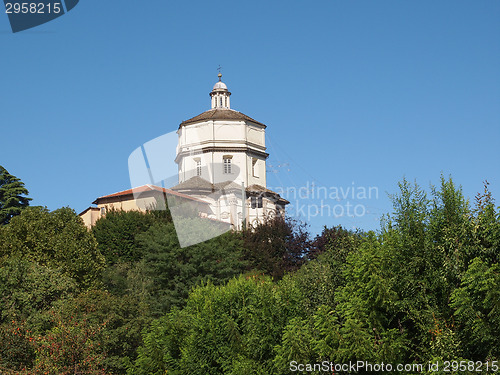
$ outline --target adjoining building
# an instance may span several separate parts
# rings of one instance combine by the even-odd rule
[[[102,217],[111,210],[122,211],[131,211],[133,210],[140,211],[164,209],[164,203],[173,197],[183,204],[189,204],[192,209],[199,213],[200,216],[205,217],[211,212],[209,204],[205,201],[178,192],[153,185],[145,185],[137,188],[122,191],[97,198],[92,204],[96,205],[88,208],[79,214],[87,227],[92,227],[98,219]]]

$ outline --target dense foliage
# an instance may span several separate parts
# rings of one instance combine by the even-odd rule
[[[30,198],[27,197],[28,191],[20,179],[10,174],[4,167],[0,166],[0,225],[4,225],[8,223],[12,217],[20,214],[21,210],[29,205]]]
[[[448,360],[493,362],[500,360],[500,215],[487,186],[471,206],[451,179],[442,178],[440,185],[427,193],[417,185],[404,180],[399,185],[399,192],[392,197],[395,210],[383,218],[381,230],[376,233],[351,232],[339,227],[325,228],[320,235],[310,238],[305,226],[292,220],[278,218],[245,232],[230,232],[197,245],[181,248],[169,213],[111,211],[89,231],[69,207],[53,211],[38,207],[24,208],[0,229],[0,373],[18,374],[289,374],[291,362],[304,363],[363,361],[374,363],[425,363]],[[323,373],[319,371],[296,371],[300,373]]]
[[[275,279],[281,279],[285,273],[297,270],[308,258],[311,248],[311,244],[307,230],[304,224],[298,222],[290,218],[275,217],[257,225],[257,227],[251,230],[247,230],[242,233],[243,241],[243,245],[245,249],[244,257],[249,263],[251,269],[257,269],[268,275],[272,276]]]
[[[11,257],[18,257],[54,269],[58,269],[65,275],[74,279],[80,287],[87,288],[96,284],[105,264],[104,258],[97,248],[97,243],[93,235],[83,226],[80,218],[70,208],[63,208],[50,212],[47,208],[37,207],[30,207],[23,210],[21,214],[13,218],[9,224],[1,228],[0,243],[0,259],[7,259]]]
[[[497,361],[500,356],[499,334],[500,312],[498,255],[500,251],[499,232],[500,218],[488,191],[477,197],[475,208],[471,208],[451,179],[442,179],[440,188],[432,190],[430,197],[419,187],[404,180],[400,184],[400,193],[393,196],[394,212],[385,217],[380,233],[357,234],[325,229],[323,236],[331,236],[330,241],[316,239],[326,244],[327,250],[276,284],[265,278],[241,277],[223,286],[200,286],[190,295],[185,309],[173,311],[153,323],[145,335],[136,365],[129,373],[161,373],[166,370],[175,374],[286,374],[290,372],[290,362],[319,363],[323,361],[338,363],[361,360],[373,363],[425,363],[448,360],[477,361]]]

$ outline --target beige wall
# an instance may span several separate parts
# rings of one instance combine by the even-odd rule
[[[98,208],[105,208],[106,211],[111,210],[121,210],[126,211],[137,210],[144,211],[154,208],[156,201],[154,197],[151,197],[135,199],[133,197],[129,197],[118,197],[113,200],[107,200],[103,202],[98,204]]]
[[[98,219],[105,215],[105,213],[111,210],[136,211],[145,211],[149,209],[155,209],[157,201],[154,196],[139,197],[135,200],[133,195],[125,195],[127,196],[122,196],[106,198],[100,198],[100,202],[98,199],[97,207],[91,207],[79,215],[83,220],[85,225],[89,228],[94,225]],[[187,200],[194,210],[196,210],[202,215],[207,216],[212,214],[209,205],[199,202]],[[169,205],[174,203],[172,202],[168,196]],[[162,207],[157,207],[157,209],[162,209]]]
[[[95,225],[96,221],[103,216],[110,210],[117,210],[130,211],[134,210],[145,211],[149,208],[152,208],[156,201],[154,197],[140,198],[136,200],[131,196],[126,196],[122,197],[118,197],[108,198],[104,200],[95,207],[91,207],[79,216],[83,219],[85,225],[89,228]]]
[[[79,216],[81,217],[83,221],[85,226],[89,228],[93,226],[97,220],[101,217],[100,210],[100,209],[95,207],[91,207],[85,211]]]

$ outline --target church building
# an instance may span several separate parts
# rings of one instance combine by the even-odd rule
[[[178,165],[179,183],[172,190],[209,202],[212,212],[210,218],[230,223],[235,228],[241,228],[243,217],[248,225],[255,225],[270,217],[285,215],[285,207],[289,202],[266,187],[266,160],[269,156],[266,151],[265,140],[266,125],[238,111],[231,109],[230,102],[231,93],[221,80],[222,76],[219,72],[218,79],[209,95],[211,99],[211,109],[181,123],[178,130],[178,141],[176,161]],[[245,195],[245,206],[240,202],[243,195]]]
[[[210,94],[211,109],[181,123],[177,131],[178,139],[175,161],[178,167],[178,184],[169,188],[153,186],[134,188],[134,192],[143,190],[148,193],[153,190],[160,191],[167,198],[170,207],[169,197],[174,197],[197,207],[199,216],[230,224],[233,229],[241,229],[243,225],[254,226],[272,217],[284,215],[286,206],[289,202],[267,188],[266,179],[266,161],[269,155],[266,151],[265,140],[266,125],[238,111],[231,109],[230,102],[231,93],[221,79],[221,73]],[[137,196],[127,190],[96,199],[97,207],[91,207],[80,214],[87,226],[92,226],[109,208],[145,210],[145,203],[138,203]]]

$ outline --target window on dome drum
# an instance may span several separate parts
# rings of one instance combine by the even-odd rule
[[[201,160],[197,160],[196,163],[196,176],[201,176],[202,169],[201,164]]]
[[[224,167],[223,168],[223,173],[226,174],[231,174],[231,161],[232,161],[231,157],[224,157],[223,162]]]
[[[222,108],[223,104],[223,101],[221,96],[220,101],[220,105]]]

